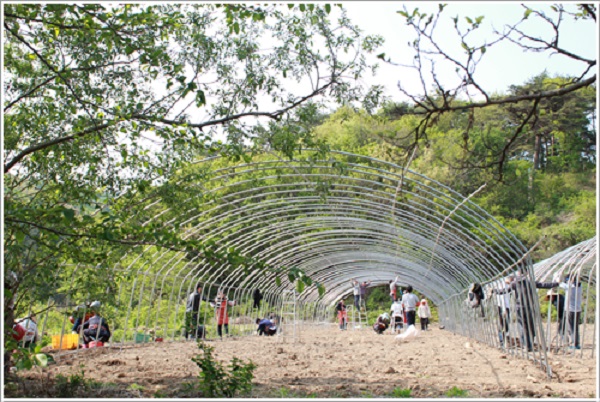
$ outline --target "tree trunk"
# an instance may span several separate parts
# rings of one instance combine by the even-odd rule
[[[5,305],[4,316],[4,346],[4,378],[6,379],[9,374],[10,374],[12,349],[6,347],[7,340],[12,337],[12,330],[14,323],[14,297],[8,298],[8,300],[5,296],[4,301]]]
[[[539,170],[540,168],[540,164],[541,144],[541,137],[543,137],[539,134],[536,134],[535,138],[534,151],[533,164],[534,170]]]

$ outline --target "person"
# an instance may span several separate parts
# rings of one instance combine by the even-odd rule
[[[23,342],[23,347],[27,348],[35,346],[39,338],[37,326],[37,318],[35,314],[32,314],[28,317],[22,318],[15,321],[15,323],[21,326],[25,331],[23,336],[20,340],[20,342]]]
[[[230,301],[223,292],[219,292],[214,302],[214,306],[216,307],[217,327],[217,332],[220,338],[222,338],[222,329],[224,326],[226,336],[229,336],[228,329],[229,320],[228,311],[228,306],[235,306],[236,304],[235,299],[234,301]]]
[[[418,308],[418,315],[420,319],[421,329],[423,331],[428,331],[428,327],[429,319],[431,316],[431,312],[426,299],[422,299]]]
[[[195,333],[195,338],[204,338],[204,326],[199,324],[198,315],[199,309],[202,301],[208,302],[209,301],[206,297],[202,295],[203,291],[203,286],[199,283],[195,286],[195,291],[188,296],[186,307],[186,314],[185,337],[187,339]],[[193,331],[195,327],[197,331]]]
[[[383,333],[388,327],[390,323],[390,318],[388,314],[389,313],[383,313],[378,316],[378,317],[376,321],[373,326],[374,331],[378,334],[383,334]]]
[[[503,294],[496,295],[497,306],[499,321],[499,329],[498,333],[500,344],[503,345],[509,333],[510,311],[510,293]],[[503,283],[502,288],[508,287],[512,281],[513,277],[509,275],[505,279]]]
[[[582,301],[583,290],[582,289],[582,285],[578,278],[572,275],[571,277],[567,276],[564,282],[560,284],[561,288],[565,289],[567,320],[567,327],[572,344],[569,348],[573,349],[581,349],[580,342],[579,326],[581,321]]]
[[[481,317],[484,318],[485,314],[483,306],[483,302],[485,298],[482,287],[480,283],[472,283],[469,288],[468,292],[468,296],[467,303],[471,308],[480,308],[481,313]]]
[[[109,326],[105,319],[101,317],[99,311],[101,304],[99,301],[95,301],[90,304],[90,309],[92,312],[92,316],[90,319],[83,323],[82,327],[83,331],[84,347],[89,347],[89,343],[92,341],[106,342],[110,339],[111,333]],[[79,332],[79,327],[76,331]]]
[[[260,303],[263,298],[263,296],[258,288],[257,287],[254,291],[252,296],[253,300],[253,308],[259,309],[260,307]]]
[[[73,335],[78,333],[77,328],[81,328],[81,324],[85,322],[91,318],[93,314],[87,305],[83,304],[75,307],[73,315],[68,319],[73,323],[72,330]]]
[[[407,323],[407,318],[406,309],[405,309],[403,304],[402,303],[403,313],[403,323]],[[401,302],[402,300],[402,299],[407,292],[406,288],[403,288],[402,291],[402,295],[400,299]]]
[[[399,332],[403,329],[404,317],[404,313],[401,300],[397,300],[392,303],[390,310],[391,310],[391,333],[395,333],[397,329]]]
[[[261,320],[260,318],[256,318],[256,323],[258,326],[257,333],[258,331],[259,336],[265,335],[266,336],[272,336],[276,334],[277,330],[277,328],[275,324],[270,320],[266,318]]]
[[[369,281],[364,281],[364,282],[360,284],[360,296],[361,302],[362,302],[366,303],[366,299],[367,287],[372,283]]]
[[[391,280],[389,281],[390,295],[392,304],[396,299],[396,291],[397,291],[396,287],[398,280],[399,276],[396,276],[394,280],[393,281]]]
[[[403,308],[406,313],[406,321],[407,327],[411,325],[415,325],[416,321],[416,309],[419,303],[419,299],[416,295],[412,293],[413,289],[411,285],[406,286],[406,293],[403,294],[402,299]]]
[[[360,283],[354,278],[352,278],[351,283],[353,288],[354,304],[355,307],[357,311],[360,309]]]
[[[525,343],[528,352],[533,351],[533,340],[536,334],[535,329],[534,304],[532,305],[538,297],[534,289],[539,288],[548,289],[557,287],[559,284],[555,277],[553,282],[532,282],[518,270],[517,275],[510,285],[503,289],[498,289],[494,288],[489,290],[493,294],[505,294],[511,292],[515,295],[515,306],[518,322],[521,326],[523,331],[521,338]]]
[[[546,295],[546,301],[550,301],[556,309],[557,313],[558,325],[557,332],[563,341],[565,338],[565,319],[564,315],[565,309],[565,299],[564,295],[554,291],[554,289],[549,289]]]
[[[346,330],[347,326],[347,314],[346,307],[343,300],[341,300],[337,303],[336,308],[336,310],[339,323],[339,326],[340,330]]]

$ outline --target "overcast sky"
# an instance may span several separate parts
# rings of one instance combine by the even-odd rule
[[[580,75],[586,67],[583,63],[574,61],[564,56],[526,52],[509,42],[489,48],[477,69],[476,75],[487,90],[503,92],[512,84],[521,84],[545,70],[551,74]],[[395,62],[408,64],[413,56],[407,43],[415,38],[414,30],[407,26],[404,18],[396,12],[406,6],[410,10],[418,7],[420,11],[435,12],[438,8],[438,2],[403,2],[354,1],[342,2],[351,20],[368,34],[380,34],[387,40],[381,50]],[[517,22],[524,14],[525,10],[519,2],[471,2],[449,2],[443,13],[445,25],[439,24],[437,30],[437,38],[443,48],[455,48],[461,44],[452,25],[451,17],[459,16],[459,20],[466,28],[465,17],[475,18],[479,16],[485,16],[478,31],[482,34],[472,36],[473,43],[483,44],[492,40],[492,27],[500,31],[507,24]],[[562,21],[559,45],[581,56],[597,60],[598,44],[598,29],[593,23],[581,21],[574,23],[570,21]],[[364,77],[367,82],[385,85],[389,96],[396,100],[402,99],[396,83],[401,80],[403,86],[418,92],[419,88],[416,76],[411,76],[409,70],[380,63],[381,66],[376,78]],[[529,32],[551,38],[552,32],[548,23],[542,23],[531,15],[524,27]],[[530,2],[525,4],[532,8],[545,10],[549,16],[557,15],[548,8],[553,3]],[[445,81],[452,79],[456,76],[453,68],[442,71],[446,74]],[[463,52],[459,47],[457,52]],[[573,9],[576,5],[570,4]]]

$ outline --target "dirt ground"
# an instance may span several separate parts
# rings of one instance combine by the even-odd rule
[[[389,331],[379,336],[369,329],[341,331],[334,326],[303,327],[295,343],[288,337],[234,337],[208,343],[215,348],[215,356],[226,363],[234,356],[244,360],[252,360],[256,365],[251,398],[316,397],[321,398],[372,397],[397,397],[402,390],[410,390],[410,398],[446,398],[454,386],[455,392],[466,391],[462,396],[484,398],[597,398],[596,357],[590,358],[591,351],[586,349],[584,359],[548,353],[554,374],[550,380],[539,366],[528,360],[510,356],[502,351],[434,327],[408,342],[399,343]],[[88,397],[151,398],[199,397],[188,384],[197,382],[198,367],[190,360],[200,352],[194,342],[164,342],[122,348],[102,348],[80,351],[79,357],[61,360],[40,372],[32,371],[22,376],[21,387],[26,387],[30,397],[50,397],[54,377],[58,374],[68,376],[83,372],[85,378],[97,382],[92,391],[86,392]]]

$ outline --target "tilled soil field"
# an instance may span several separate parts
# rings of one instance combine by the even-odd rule
[[[584,358],[548,353],[553,372],[552,378],[547,378],[546,372],[533,362],[437,328],[421,333],[409,342],[400,343],[389,332],[379,336],[369,329],[341,331],[334,326],[304,327],[294,343],[289,337],[233,337],[207,343],[213,347],[216,358],[226,364],[234,357],[252,361],[256,366],[250,398],[315,397],[319,398],[382,397],[445,398],[449,396],[461,396],[481,398],[597,398],[596,354],[591,358],[591,350],[584,350]],[[56,376],[82,376],[89,385],[77,395],[98,398],[149,398],[202,397],[192,385],[198,382],[198,366],[190,359],[200,353],[195,342],[162,342],[122,348],[102,348],[72,352],[70,358],[60,358],[56,363],[41,371],[32,370],[21,375],[19,382],[8,389],[5,396],[57,397]]]

